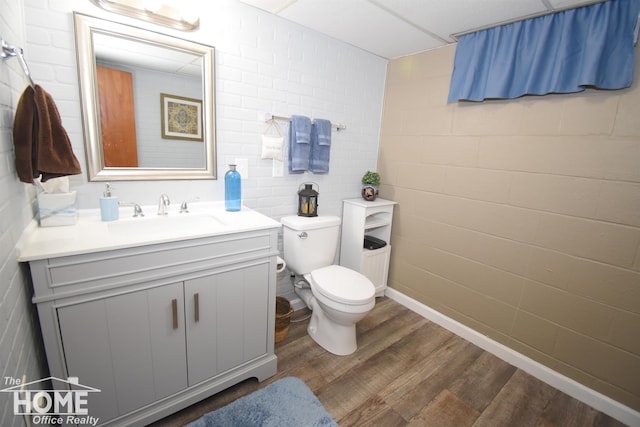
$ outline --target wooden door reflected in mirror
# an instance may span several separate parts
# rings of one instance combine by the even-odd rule
[[[100,116],[100,126],[105,167],[138,167],[136,132],[132,74],[128,72],[102,66],[96,66],[96,78],[97,82]]]

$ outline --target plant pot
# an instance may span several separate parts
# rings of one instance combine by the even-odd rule
[[[361,191],[361,195],[364,200],[369,201],[375,201],[378,195],[378,187],[374,185],[370,184],[364,184],[362,187]]]

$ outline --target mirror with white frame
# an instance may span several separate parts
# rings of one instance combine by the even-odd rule
[[[214,47],[82,14],[74,13],[74,18],[83,121],[89,181],[134,180],[216,179],[215,146]]]

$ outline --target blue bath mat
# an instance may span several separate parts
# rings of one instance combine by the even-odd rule
[[[187,425],[187,427],[311,427],[319,426],[326,427],[338,427],[337,423],[331,417],[318,399],[303,381],[294,377],[286,377],[271,384],[262,389],[240,398],[233,402],[217,410],[207,414]]]

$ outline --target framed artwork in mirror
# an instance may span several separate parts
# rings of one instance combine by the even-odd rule
[[[203,141],[202,122],[202,100],[161,93],[161,116],[162,138],[167,139],[172,139],[198,141]]]

